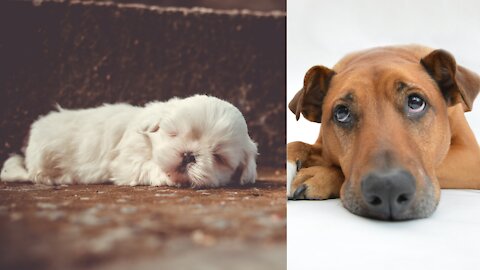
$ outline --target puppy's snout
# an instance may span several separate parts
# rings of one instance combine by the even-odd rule
[[[416,188],[415,178],[408,171],[395,169],[381,172],[373,172],[367,175],[363,180],[361,186],[362,195],[371,216],[380,219],[395,219],[400,216],[411,206],[415,196]]]
[[[183,165],[187,165],[191,163],[195,163],[196,161],[195,155],[191,152],[185,152],[184,154],[183,152],[182,163]]]

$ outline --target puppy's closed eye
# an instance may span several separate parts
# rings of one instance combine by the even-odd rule
[[[225,160],[222,155],[218,154],[213,154],[214,159],[215,157],[215,162],[216,162],[220,164],[225,164]]]
[[[216,153],[213,155],[216,163],[222,166],[228,167],[231,168],[231,167],[229,163],[227,158],[220,154]]]

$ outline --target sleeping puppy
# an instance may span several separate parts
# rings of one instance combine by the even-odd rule
[[[12,155],[4,164],[0,177],[2,181],[29,181],[46,184],[83,184],[112,182],[117,185],[190,186],[195,188],[224,186],[230,183],[246,184],[255,182],[257,146],[249,137],[246,122],[240,111],[233,105],[217,98],[204,95],[196,95],[185,99],[173,98],[166,102],[152,102],[143,107],[138,107],[125,104],[105,105],[96,108],[76,110],[68,110],[60,108],[40,118],[32,124],[28,144],[25,151],[25,158],[19,155]]]

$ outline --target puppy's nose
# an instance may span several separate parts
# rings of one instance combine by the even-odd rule
[[[363,179],[361,186],[361,191],[369,212],[372,217],[383,219],[394,219],[407,210],[411,205],[415,195],[416,187],[415,180],[412,174],[407,171],[395,169],[384,172],[372,172]]]
[[[191,152],[187,152],[183,153],[183,155],[182,164],[186,165],[191,163],[195,163],[196,161],[195,155]]]

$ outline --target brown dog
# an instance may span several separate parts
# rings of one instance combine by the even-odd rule
[[[288,165],[297,164],[297,174],[289,172],[293,199],[324,199],[340,197],[345,207],[354,214],[381,219],[400,220],[427,217],[434,212],[440,197],[440,188],[457,188],[480,189],[480,148],[464,116],[464,111],[470,111],[474,100],[480,88],[480,79],[478,75],[457,64],[452,55],[443,50],[433,50],[422,46],[405,46],[376,48],[351,54],[344,58],[331,69],[321,66],[312,67],[306,74],[303,87],[289,104],[290,110],[299,118],[300,114],[310,121],[322,123],[321,131],[315,144],[311,145],[301,142],[288,143],[287,153]]]

